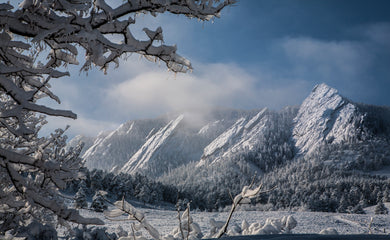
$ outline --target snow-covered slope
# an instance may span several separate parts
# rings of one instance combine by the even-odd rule
[[[336,143],[347,142],[352,139],[362,138],[364,133],[362,127],[364,117],[363,113],[359,112],[357,106],[340,95],[337,90],[330,87],[325,84],[320,84],[315,87],[307,98],[303,102],[294,121],[293,137],[298,153],[309,153],[325,143]]]
[[[82,156],[86,162],[86,166],[91,169],[95,168],[99,169],[110,170],[115,167],[124,165],[128,160],[144,143],[148,137],[158,131],[163,126],[166,124],[166,120],[162,118],[153,119],[130,121],[119,126],[116,130],[99,134],[94,143]]]
[[[207,146],[205,147],[201,160],[198,165],[199,166],[206,164],[210,164],[213,162],[217,162],[234,154],[246,151],[252,151],[256,148],[259,143],[262,134],[267,130],[266,126],[269,119],[267,116],[268,110],[265,108],[259,112],[253,117],[243,117],[237,120],[237,122],[219,136]]]
[[[154,134],[150,136],[147,140],[143,145],[130,159],[126,164],[122,167],[121,172],[133,174],[137,172],[145,172],[149,170],[153,173],[157,173],[157,169],[152,169],[152,161],[156,167],[163,167],[174,159],[169,159],[169,161],[163,161],[165,160],[158,157],[153,158],[153,155],[157,154],[161,149],[165,145],[167,145],[168,139],[173,137],[176,129],[185,116],[181,115],[176,118],[176,119],[169,122],[169,123]],[[152,158],[155,160],[153,162]]]
[[[190,113],[180,115],[168,123],[168,124],[152,135],[147,140],[122,168],[121,172],[133,174],[140,173],[148,176],[154,178],[158,177],[180,166],[199,160],[206,146],[234,122],[239,115],[233,115],[229,111],[219,116],[228,117],[216,120],[215,117],[210,115],[198,122],[194,122],[194,118],[197,119],[196,114]]]
[[[66,150],[71,149],[69,148],[75,147],[80,143],[84,143],[84,145],[82,151],[80,152],[80,156],[82,156],[93,144],[95,140],[95,137],[90,137],[81,135],[77,135],[68,142],[66,146]]]
[[[109,170],[135,173],[136,172],[147,174],[153,177],[157,176],[176,167],[191,161],[198,161],[202,155],[204,147],[233,124],[239,118],[243,116],[253,115],[254,111],[248,111],[225,109],[218,109],[208,112],[188,112],[184,114],[173,114],[165,115],[156,119],[138,120],[126,122],[114,131],[101,133],[94,140],[93,144],[87,144],[89,147],[82,156],[86,162],[86,166],[91,169],[95,168],[111,171]],[[70,142],[76,142],[83,137],[79,136]]]
[[[200,169],[212,167],[216,172],[220,168],[232,167],[235,173],[249,172],[245,169],[268,171],[285,162],[303,156],[309,159],[316,154],[316,158],[344,166],[347,161],[348,167],[364,169],[368,162],[382,166],[384,162],[390,162],[390,108],[357,104],[341,96],[337,90],[324,84],[316,86],[299,107],[288,107],[280,111],[274,111],[266,109],[249,111],[217,109],[205,113],[187,112],[183,114],[171,114],[156,119],[131,121],[123,124],[115,131],[101,134],[95,139],[94,143],[83,155],[87,167],[108,170],[114,168],[118,171],[131,174],[140,173],[156,178],[164,176],[168,179],[174,179],[166,175],[173,174],[178,175],[181,167],[191,162],[192,169],[185,169],[185,175],[190,176],[190,171],[198,171],[205,175],[218,174],[212,171]],[[360,159],[366,159],[363,164]]]

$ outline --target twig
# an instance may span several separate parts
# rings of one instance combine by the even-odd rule
[[[240,204],[243,199],[248,198],[253,198],[261,194],[271,191],[277,187],[275,187],[269,190],[264,191],[260,191],[263,185],[262,184],[257,188],[252,191],[256,191],[254,192],[253,192],[248,195],[248,194],[247,190],[251,188],[253,186],[254,182],[255,176],[254,176],[250,185],[248,188],[244,187],[243,191],[234,198],[232,206],[228,217],[226,222],[222,228],[217,234],[215,237],[216,238],[221,238],[227,231],[227,229],[233,214],[236,209],[236,207]]]
[[[233,203],[234,201],[234,199],[231,193],[230,189],[228,189],[228,193],[232,201]]]
[[[190,202],[188,202],[187,205],[188,214],[187,215],[187,240],[189,239],[190,229]]]
[[[180,211],[180,207],[177,203],[178,221],[179,219],[179,227],[182,237],[183,240],[184,240],[184,235],[182,227],[181,216]]]
[[[372,234],[372,227],[371,229],[373,221],[373,217],[371,217],[369,225],[369,234]]]
[[[136,240],[136,238],[134,230],[134,223],[132,223],[131,227],[134,240]]]
[[[251,185],[250,183],[249,188],[251,188],[254,184],[254,183],[256,177],[257,173],[256,171],[253,177],[252,176]]]

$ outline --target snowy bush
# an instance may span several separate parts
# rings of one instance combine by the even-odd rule
[[[318,233],[320,234],[327,235],[338,235],[338,233],[336,229],[332,228],[327,228],[322,230]]]
[[[189,202],[185,211],[180,215],[180,204],[177,204],[178,210],[178,214],[179,226],[174,229],[169,235],[162,237],[158,230],[149,224],[144,214],[138,210],[124,199],[121,200],[114,203],[117,208],[113,210],[104,212],[106,218],[113,220],[124,215],[127,215],[128,219],[138,222],[132,227],[133,237],[124,235],[121,240],[135,239],[144,240],[145,238],[140,231],[142,229],[146,230],[151,237],[156,240],[162,239],[166,240],[187,239],[199,239],[203,237],[203,234],[199,226],[190,215]],[[252,189],[253,184],[253,180],[251,186],[244,186],[241,192],[234,197],[230,212],[226,222],[215,221],[214,219],[210,219],[210,233],[205,237],[212,238],[219,238],[224,235],[233,236],[239,235],[270,234],[291,233],[291,230],[296,227],[297,223],[295,219],[291,216],[284,217],[280,219],[267,219],[266,223],[262,226],[258,223],[250,225],[245,221],[243,222],[241,226],[235,225],[229,228],[228,227],[233,214],[237,207],[241,204],[246,203],[259,194],[265,193],[261,191],[262,185]]]
[[[89,228],[85,226],[81,227],[83,228],[77,228],[73,229],[74,232],[73,237],[70,238],[70,240],[114,240],[118,239],[117,235],[114,233],[110,233],[106,232],[106,228],[93,227]]]
[[[203,237],[200,227],[195,221],[194,223],[192,216],[190,216],[190,214],[189,203],[188,206],[181,216],[179,211],[178,215],[179,221],[179,226],[172,231],[169,237],[168,235],[167,238],[173,237],[175,239],[199,239]]]
[[[7,238],[12,239],[16,238],[15,237],[26,240],[57,240],[57,233],[56,229],[52,226],[44,224],[32,219],[30,219],[24,224],[13,230],[9,230],[6,235],[6,240]]]
[[[248,235],[271,234],[278,234],[291,233],[293,229],[297,226],[297,222],[290,214],[289,216],[285,216],[279,219],[274,219],[268,218],[263,226],[259,223],[253,223],[249,225],[247,221],[243,220],[241,226],[235,225],[228,230],[226,234],[227,236]],[[217,234],[222,228],[225,223],[223,222],[213,220],[215,219],[210,219],[210,234],[207,236],[211,238]]]

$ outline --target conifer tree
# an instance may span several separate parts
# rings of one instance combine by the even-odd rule
[[[377,214],[388,214],[389,211],[388,210],[384,204],[383,201],[379,201],[375,208],[375,209],[374,213]]]
[[[107,206],[104,197],[104,195],[107,193],[103,191],[97,191],[93,197],[92,201],[91,206],[90,208],[97,212],[102,212],[107,209]]]
[[[87,208],[88,206],[87,200],[86,198],[86,194],[83,188],[81,187],[80,187],[76,194],[74,200],[75,198],[75,207],[78,208]]]

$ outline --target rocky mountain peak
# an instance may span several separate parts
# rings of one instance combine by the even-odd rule
[[[324,143],[339,143],[343,141],[348,141],[352,138],[355,138],[359,133],[357,127],[362,121],[365,115],[359,112],[357,106],[347,99],[341,96],[336,89],[332,88],[325,84],[320,84],[315,86],[310,95],[305,99],[300,107],[297,115],[294,120],[293,139],[295,141],[295,145],[299,153],[309,152],[314,150]]]

